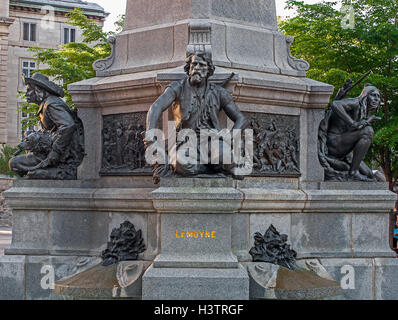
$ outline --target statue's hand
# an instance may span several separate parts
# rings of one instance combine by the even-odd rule
[[[51,151],[46,159],[42,161],[37,165],[34,167],[30,169],[30,171],[34,171],[40,169],[44,169],[50,166],[54,166],[58,164],[59,163],[60,155],[55,151]]]
[[[359,122],[355,122],[350,126],[353,128],[357,130],[360,130],[367,126],[368,126],[371,124],[367,121],[369,120],[363,120]]]
[[[367,121],[370,125],[371,124],[378,121],[383,120],[381,119],[383,118],[379,117],[373,115],[371,116],[367,119]]]
[[[31,170],[28,171],[33,171],[41,169],[44,169],[48,167],[49,166],[49,162],[48,158],[42,161],[37,165],[34,167],[29,169]]]
[[[141,134],[141,135],[143,138],[144,144],[146,149],[152,144],[156,141],[155,136],[152,130],[148,130],[150,131],[143,131]]]

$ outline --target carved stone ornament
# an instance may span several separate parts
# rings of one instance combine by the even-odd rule
[[[287,176],[296,176],[300,175],[299,132],[299,117],[292,116],[256,113],[244,113],[250,124],[249,128],[253,129],[254,144],[253,175],[256,176],[282,175]]]
[[[295,39],[291,36],[286,36],[287,47],[288,53],[288,62],[291,67],[296,70],[301,71],[308,71],[310,67],[310,65],[307,61],[293,57],[291,54],[291,45],[293,44],[294,40]]]
[[[116,38],[115,36],[111,36],[108,38],[108,42],[111,46],[111,54],[109,57],[95,61],[93,64],[93,69],[96,71],[104,71],[108,69],[113,65],[115,58],[115,54],[116,50],[115,49]]]
[[[285,267],[291,270],[295,270],[297,266],[296,265],[296,261],[297,253],[286,243],[288,236],[284,234],[280,234],[272,224],[271,225],[263,236],[260,232],[255,233],[254,238],[255,239],[254,246],[249,252],[253,259],[253,262],[266,262]]]
[[[138,260],[138,255],[146,250],[141,230],[136,231],[135,226],[128,221],[124,221],[119,227],[112,230],[108,244],[106,249],[102,252],[103,266],[107,266],[115,264],[119,262],[123,261]]]
[[[211,59],[212,55],[211,40],[211,23],[200,21],[191,21],[189,27],[190,28],[189,41],[186,53],[187,57],[197,52],[205,52],[207,56]]]

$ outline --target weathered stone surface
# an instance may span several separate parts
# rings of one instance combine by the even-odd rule
[[[298,258],[323,257],[351,257],[351,247],[350,230],[351,216],[348,214],[334,214],[326,213],[324,214],[292,214],[291,219],[291,236],[290,240],[294,249],[298,254]]]
[[[14,210],[13,218],[14,222],[12,233],[12,244],[9,249],[6,249],[6,252],[16,254],[23,254],[28,252],[32,254],[48,254],[49,224],[49,215],[48,211],[32,210]]]
[[[285,300],[322,299],[340,295],[341,291],[338,283],[332,279],[318,262],[316,263],[323,272],[316,272],[306,267],[306,261],[302,261],[302,267],[293,271],[280,266],[267,263],[257,263],[253,262],[244,264],[248,271],[250,279],[250,299],[278,299]]]
[[[55,293],[61,296],[65,296],[80,299],[107,299],[118,298],[141,299],[142,285],[142,275],[150,263],[142,261],[127,261],[105,267],[100,264],[95,265],[81,272],[76,273],[72,276],[63,278],[55,283]]]
[[[83,160],[82,164],[78,168],[78,179],[95,179],[99,178],[99,173],[101,165],[100,149],[100,145],[97,140],[98,139],[98,135],[101,130],[101,114],[97,108],[87,108],[83,109],[79,108],[78,111],[78,115],[83,122],[84,123],[89,123],[90,125],[84,125],[85,147],[85,151],[86,155]]]
[[[320,182],[320,190],[382,190],[387,191],[388,189],[388,183],[384,182],[361,182],[357,181],[349,182],[339,182],[328,181],[324,182]]]
[[[398,300],[398,280],[396,276],[398,268],[398,259],[394,258],[393,259],[381,258],[375,258],[375,298],[378,300]]]
[[[174,22],[190,18],[201,19],[208,19],[214,17],[247,24],[258,25],[272,29],[276,29],[276,14],[275,2],[271,0],[248,0],[243,7],[239,0],[215,0],[205,1],[201,0],[185,1],[180,0],[176,1],[165,0],[154,2],[149,2],[142,0],[130,0],[127,6],[127,14],[129,18],[126,22],[126,30],[148,26]]]
[[[51,211],[51,215],[49,239],[49,250],[50,254],[59,255],[98,255],[105,249],[107,241],[109,217],[107,213],[103,212],[87,211],[77,211],[73,212],[59,211]]]
[[[319,163],[317,150],[318,148],[318,136],[314,133],[318,131],[320,121],[323,119],[324,113],[322,110],[307,109],[302,111],[300,119],[300,154],[301,174],[300,181],[323,181],[323,169]]]
[[[242,193],[233,188],[211,187],[204,186],[200,187],[162,187],[152,192],[153,203],[156,210],[161,213],[181,213],[185,212],[202,213],[231,213],[236,212],[240,209],[243,198]]]
[[[26,257],[24,256],[0,256],[0,300],[25,300],[25,293],[24,278],[25,272],[24,270]]]
[[[107,211],[119,210],[123,211],[132,212],[136,211],[143,212],[153,212],[153,206],[151,196],[152,188],[102,188],[82,187],[81,183],[80,186],[71,186],[66,188],[57,186],[53,187],[47,187],[38,185],[35,187],[14,187],[6,191],[5,195],[7,203],[12,209],[29,210],[48,210],[54,208],[59,210],[72,211],[86,210]]]
[[[372,259],[320,259],[321,263],[332,277],[342,286],[342,295],[332,299],[345,300],[370,300],[374,299],[373,292],[373,263]]]
[[[305,205],[304,212],[328,212],[357,213],[386,213],[393,209],[396,201],[396,194],[395,194],[388,190],[353,190],[346,188],[347,189],[331,190],[311,190],[309,189],[303,190],[307,196],[307,200]]]
[[[155,268],[151,265],[143,276],[143,287],[142,296],[143,300],[249,300],[249,279],[246,271],[242,266],[234,269],[221,269],[203,268],[199,269],[191,268]]]
[[[389,213],[383,214],[354,214],[352,217],[352,237],[353,239],[352,244],[354,257],[395,257],[396,253],[392,251],[389,245],[390,230],[389,225]]]
[[[97,264],[102,261],[100,258],[78,257],[46,256],[28,256],[26,261],[25,274],[26,298],[28,300],[59,300],[65,299],[53,292],[55,282],[65,277],[71,276],[74,273],[83,271],[93,265]]]
[[[297,178],[269,177],[245,177],[245,179],[237,182],[237,188],[240,189],[254,188],[255,189],[268,189],[272,190],[277,189],[290,189],[297,190],[299,182]]]
[[[240,213],[232,215],[231,236],[232,237],[231,242],[231,247],[233,252],[237,257],[239,261],[251,261],[251,256],[249,255],[250,245],[249,232],[250,228],[249,221],[250,223],[250,218],[249,214],[238,214]]]
[[[237,258],[233,256],[231,250],[231,232],[232,214],[179,214],[166,214],[161,216],[161,238],[162,252],[154,261],[154,267],[170,267],[179,268],[186,267],[197,268],[201,267],[216,268],[233,268],[238,266]]]
[[[252,213],[256,212],[269,213],[273,213],[302,212],[306,204],[306,198],[305,193],[300,190],[282,189],[253,188],[252,188],[243,188],[239,190],[244,194],[244,200],[242,206],[241,212]]]

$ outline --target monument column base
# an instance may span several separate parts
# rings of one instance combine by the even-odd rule
[[[246,269],[240,265],[236,268],[220,269],[222,268],[157,268],[152,265],[147,270],[143,277],[142,299],[145,300],[249,300],[249,278]]]
[[[160,215],[161,243],[161,253],[155,259],[153,265],[144,273],[142,296],[143,300],[175,300],[184,299],[197,300],[249,300],[249,277],[245,268],[240,265],[236,256],[232,253],[231,242],[233,217],[241,207],[243,199],[242,193],[234,187],[235,182],[231,179],[207,179],[173,178],[163,180],[159,189],[152,192],[152,196],[155,208]]]

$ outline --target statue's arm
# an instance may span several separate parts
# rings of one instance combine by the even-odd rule
[[[76,124],[72,116],[66,108],[69,108],[59,103],[53,103],[48,105],[45,111],[47,115],[55,125],[57,129],[56,132],[56,136],[52,146],[52,149],[48,155],[46,159],[45,159],[35,167],[31,169],[32,171],[38,169],[44,169],[50,166],[54,166],[58,165],[62,154],[64,153],[68,145],[70,144],[73,137],[73,134],[76,128]]]
[[[249,125],[249,122],[242,112],[239,109],[234,102],[231,95],[224,89],[225,90],[222,94],[222,99],[221,97],[222,105],[222,106],[226,114],[234,123],[233,130],[238,129],[242,130],[246,129]]]
[[[156,125],[161,117],[163,112],[167,110],[169,108],[176,98],[176,93],[174,89],[170,87],[168,87],[164,93],[156,100],[150,108],[147,115],[147,119],[146,126],[147,130],[155,129]]]
[[[354,106],[355,108],[355,104],[351,99],[347,99],[345,100],[341,100],[333,101],[331,104],[331,108],[334,113],[341,119],[346,123],[351,126],[355,125],[355,120],[351,118],[347,111],[351,111]]]
[[[49,157],[54,162],[58,162],[60,155],[62,155],[70,144],[73,137],[74,132],[76,128],[76,124],[71,114],[66,110],[67,106],[62,105],[58,103],[54,103],[47,107],[47,112],[52,121],[54,122],[57,128],[56,134],[56,138],[53,144],[52,148],[52,152],[50,152]]]

